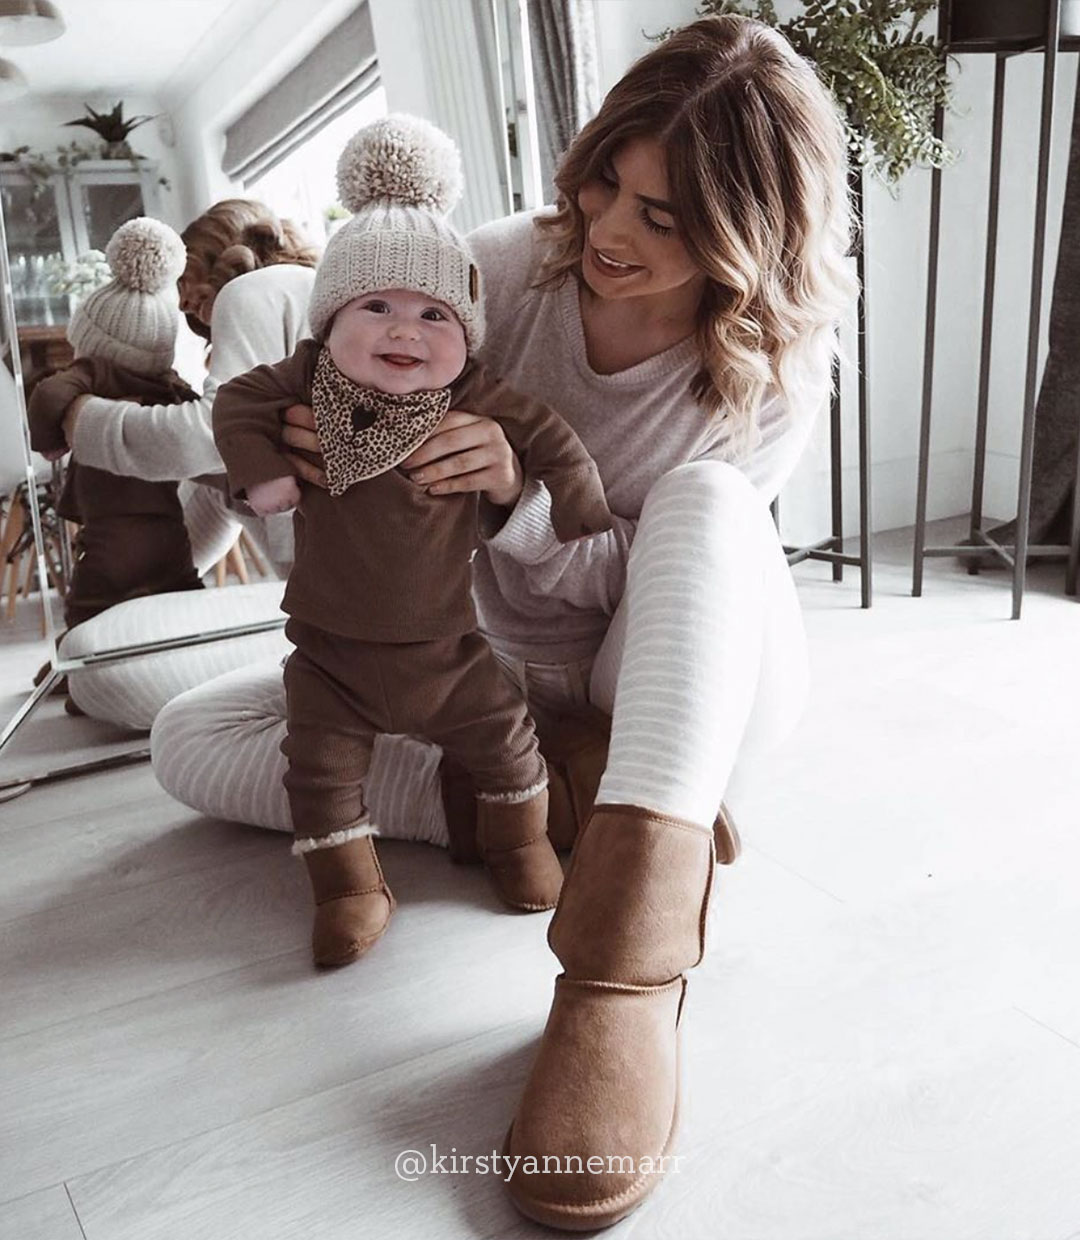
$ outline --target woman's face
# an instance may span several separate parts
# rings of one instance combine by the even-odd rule
[[[178,280],[179,299],[181,312],[194,318],[209,329],[213,304],[215,296],[214,291],[206,282],[206,273],[204,264],[193,254],[189,252],[185,268]]]
[[[695,305],[705,287],[705,277],[692,260],[681,239],[669,194],[665,156],[659,144],[652,139],[636,138],[620,147],[594,180],[584,183],[578,191],[578,204],[585,218],[586,233],[582,265],[583,279],[597,296],[609,299],[652,296],[682,289],[693,296]]]

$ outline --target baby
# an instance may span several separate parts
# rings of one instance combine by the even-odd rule
[[[421,734],[471,773],[477,790],[478,847],[499,896],[514,909],[539,910],[555,906],[563,874],[547,836],[547,775],[524,699],[480,635],[471,594],[471,559],[479,539],[477,493],[431,495],[398,467],[455,407],[498,420],[528,475],[544,482],[551,494],[553,527],[562,542],[609,530],[612,522],[596,467],[570,427],[553,411],[506,388],[471,359],[484,337],[478,273],[466,243],[444,218],[461,193],[460,160],[452,140],[426,122],[397,114],[363,129],[348,144],[337,167],[340,197],[355,214],[331,239],[316,275],[309,315],[313,336],[280,364],[256,368],[219,388],[213,410],[214,434],[232,486],[260,515],[295,506],[296,557],[283,602],[294,651],[286,664],[288,792],[298,852],[306,861],[316,903],[313,949],[317,965],[345,965],[364,953],[385,931],[395,904],[379,866],[362,788],[377,733]],[[329,489],[299,484],[282,454],[282,412],[294,403],[313,407]]]
[[[185,248],[179,236],[166,224],[141,217],[119,227],[105,251],[114,279],[88,296],[76,309],[66,332],[77,359],[71,366],[42,380],[33,388],[28,405],[32,447],[54,460],[68,452],[61,421],[74,398],[84,394],[170,405],[196,398],[172,367],[179,317],[176,282],[185,265]],[[69,628],[126,599],[158,593],[201,588],[174,481],[148,481],[82,465],[71,460],[58,508],[60,515],[81,525],[76,544],[76,560],[65,599],[64,618]]]

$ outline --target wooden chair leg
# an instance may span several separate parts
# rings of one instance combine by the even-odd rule
[[[242,584],[248,584],[249,580],[246,563],[238,541],[230,548],[226,558],[229,566]]]
[[[248,534],[246,530],[242,530],[240,536],[240,544],[242,552],[251,559],[260,576],[266,577],[268,573],[267,566],[261,555]]]
[[[25,509],[18,496],[11,496],[10,505],[3,526],[3,532],[0,536],[0,562],[6,561],[7,554],[18,541],[22,534],[25,527],[26,515]]]
[[[14,530],[14,509],[13,502],[11,506],[6,506],[0,516],[0,562],[6,561],[6,554],[15,541]]]

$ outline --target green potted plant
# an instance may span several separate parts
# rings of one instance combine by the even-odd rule
[[[751,16],[781,31],[798,53],[813,62],[844,111],[853,163],[861,167],[869,166],[887,182],[896,183],[913,166],[944,168],[954,158],[947,146],[933,135],[935,107],[949,105],[950,97],[946,52],[935,34],[923,29],[924,20],[937,8],[936,0],[803,0],[801,12],[788,20],[780,20],[773,0],[705,0],[699,11],[702,15],[734,13]]]
[[[88,116],[65,122],[65,126],[83,126],[95,132],[102,141],[101,158],[135,160],[142,158],[132,151],[128,138],[132,131],[153,118],[149,116],[138,116],[126,119],[123,115],[123,102],[118,102],[110,113],[99,113],[88,105],[83,104]]]

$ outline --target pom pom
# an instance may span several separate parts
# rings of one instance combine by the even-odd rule
[[[179,235],[171,228],[159,221],[148,217],[139,217],[124,224],[116,230],[109,242],[106,251],[106,258],[116,279],[130,290],[146,293],[156,293],[175,283],[186,266],[186,249]]]
[[[463,179],[459,151],[451,138],[429,122],[403,114],[393,114],[361,129],[346,146],[337,164],[337,183],[341,202],[353,213],[375,203],[420,207],[445,215],[456,205],[462,193]]]

